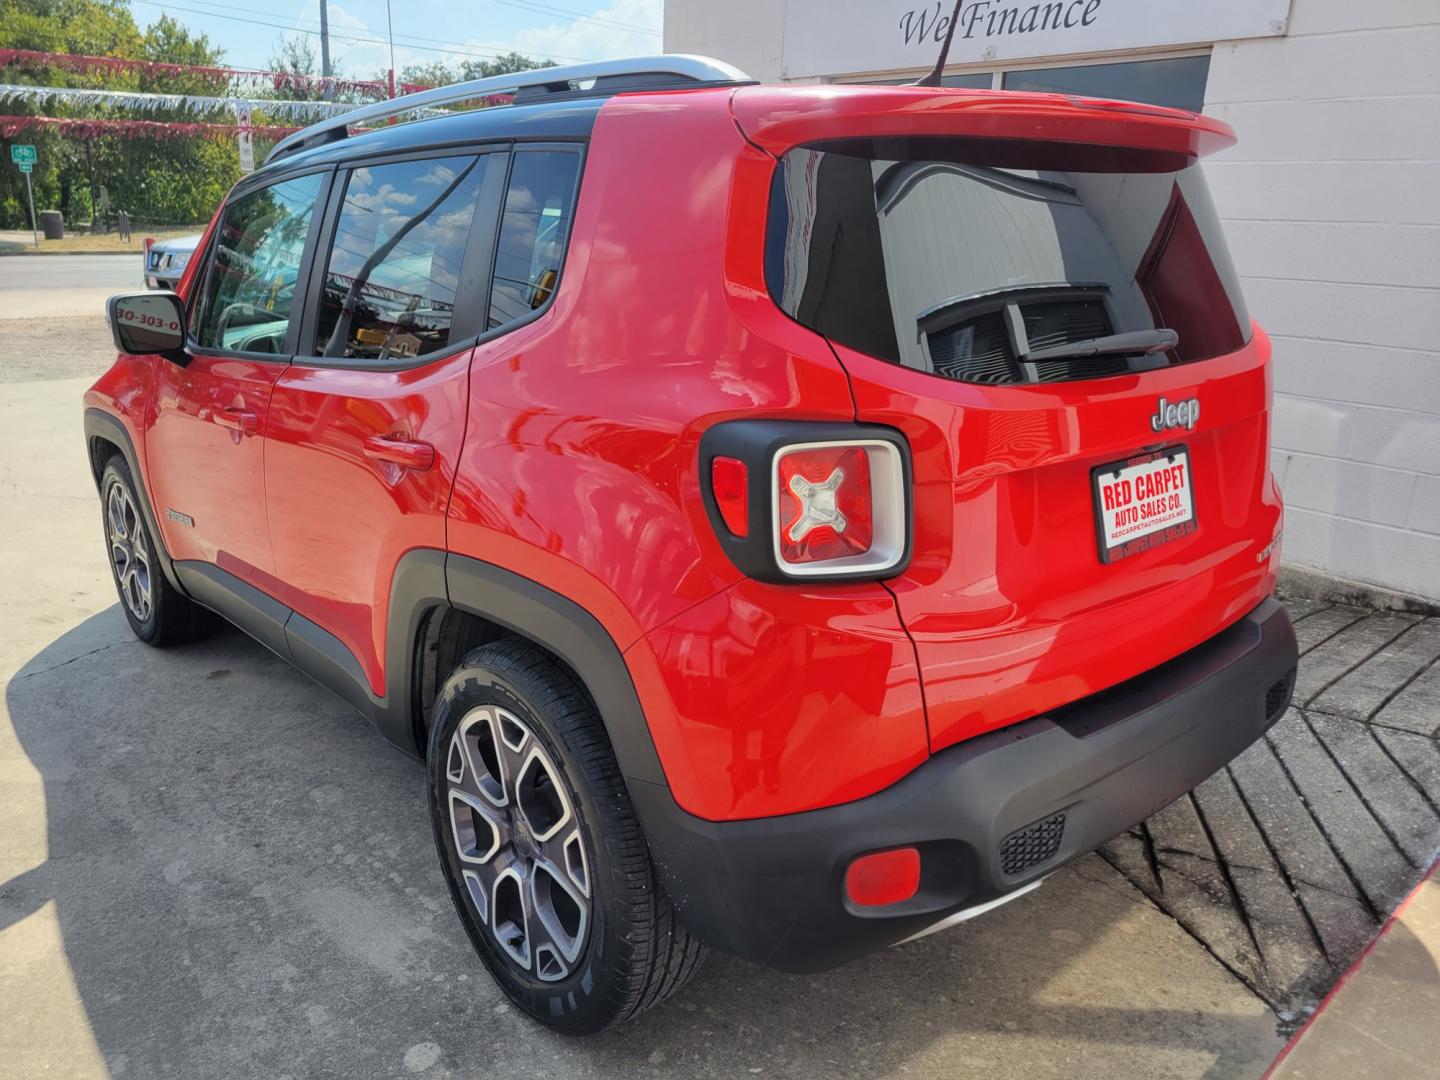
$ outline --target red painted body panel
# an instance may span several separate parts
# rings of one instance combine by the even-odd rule
[[[162,360],[155,361],[155,387],[145,454],[154,504],[167,549],[175,560],[206,560],[262,589],[272,583],[275,566],[265,514],[264,431],[272,389],[284,368],[284,363],[196,355],[185,367]],[[255,435],[222,426],[216,419],[228,410],[254,417]],[[172,509],[193,518],[194,526],[181,525],[164,515]]]
[[[465,423],[470,353],[470,349],[413,369],[392,372],[313,367],[298,362],[285,369],[274,390],[266,434],[265,468],[276,583],[270,591],[277,599],[339,638],[357,658],[373,693],[381,696],[387,691],[383,662],[391,583],[398,560],[412,548],[445,548],[445,515]],[[426,469],[409,469],[367,453],[365,443],[377,436],[422,443],[434,448],[433,463]]]
[[[632,647],[627,656],[633,670],[653,671],[660,685],[637,679],[667,778],[683,805],[714,818],[746,818],[801,811],[858,798],[886,787],[923,762],[928,754],[924,707],[914,649],[900,624],[891,595],[880,584],[852,584],[805,588],[746,580],[691,608]]]
[[[1235,621],[1273,590],[1279,555],[1256,561],[1279,531],[1281,511],[1268,469],[1268,340],[1258,326],[1251,344],[1235,355],[1133,375],[1036,387],[994,387],[954,382],[838,349],[852,377],[860,418],[901,428],[910,440],[915,464],[915,556],[906,573],[891,581],[924,674],[932,750],[1039,713],[1126,680],[1194,646]],[[1147,446],[1180,442],[1190,447],[1197,531],[1109,565],[1099,560],[1090,476],[1092,467],[1128,458]],[[1198,396],[1204,404],[1197,427],[1157,436],[1148,424],[1160,395],[1172,401]]]

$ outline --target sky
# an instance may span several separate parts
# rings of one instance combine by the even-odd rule
[[[391,0],[394,22],[396,67],[441,60],[453,67],[467,59],[482,59],[513,50],[563,63],[660,53],[663,0]],[[264,70],[283,37],[303,31],[319,58],[319,0],[131,0],[133,14],[143,28],[166,13],[225,49],[223,65]],[[389,67],[385,0],[327,0],[332,58],[345,76],[369,78]]]

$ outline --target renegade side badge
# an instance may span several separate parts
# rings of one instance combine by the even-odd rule
[[[194,519],[190,516],[168,507],[165,511],[165,516],[170,520],[187,527],[194,528]]]

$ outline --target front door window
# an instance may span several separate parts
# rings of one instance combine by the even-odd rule
[[[284,181],[239,197],[225,210],[201,300],[195,338],[200,346],[229,352],[283,354],[297,288],[302,257],[324,176],[316,173]]]

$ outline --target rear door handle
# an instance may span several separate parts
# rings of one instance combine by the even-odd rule
[[[435,453],[433,445],[420,441],[394,437],[372,436],[365,440],[363,447],[366,457],[415,471],[427,471],[434,465]]]
[[[244,436],[257,436],[260,428],[259,414],[236,407],[227,408],[202,408],[199,413],[200,419],[210,421],[225,429],[238,432]]]

